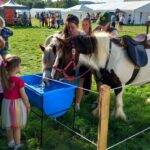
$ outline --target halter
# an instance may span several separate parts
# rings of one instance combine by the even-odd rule
[[[85,72],[81,75],[77,77],[69,76],[66,72],[70,67],[73,63],[73,70],[75,70],[79,68],[79,66],[75,64],[75,57],[77,53],[77,50],[76,50],[73,42],[71,40],[72,46],[72,57],[68,64],[66,65],[64,69],[61,69],[57,67],[53,67],[55,70],[62,74],[63,74],[63,76],[67,79],[65,80],[72,81],[80,78],[86,74],[90,71],[90,68]]]

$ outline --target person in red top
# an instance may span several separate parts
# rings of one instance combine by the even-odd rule
[[[55,28],[56,18],[55,19],[55,14],[53,14],[51,20],[51,28]]]
[[[27,119],[27,112],[30,112],[30,106],[28,98],[25,92],[24,86],[24,82],[21,78],[16,76],[16,75],[20,70],[19,71],[19,66],[21,62],[21,60],[18,56],[12,55],[10,55],[6,57],[6,60],[1,62],[0,69],[0,73],[2,85],[4,92],[4,97],[2,103],[2,126],[4,129],[5,127],[7,131],[8,143],[8,147],[10,148],[14,148],[14,150],[18,150],[21,146],[20,142],[21,136],[21,128],[25,127]]]

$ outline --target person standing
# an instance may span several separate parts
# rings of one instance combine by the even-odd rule
[[[47,13],[44,17],[44,22],[46,27],[48,27],[48,15]]]
[[[86,18],[92,19],[91,18],[91,17],[89,13],[87,13]]]
[[[111,26],[115,28],[116,24],[116,17],[114,13],[111,15]]]
[[[128,19],[128,25],[132,24],[131,23],[131,14],[129,14]]]
[[[93,34],[95,32],[106,32],[110,34],[112,38],[115,38],[119,36],[118,33],[118,32],[115,28],[110,26],[111,24],[111,14],[108,12],[104,12],[101,14],[100,15],[97,21],[97,22],[99,25],[93,30]],[[93,70],[95,80],[97,85],[97,90],[99,90],[99,86],[102,84],[100,78],[101,80],[101,77],[99,73],[100,72],[94,71]],[[96,101],[97,103],[93,105],[95,106],[94,107],[92,106],[94,108],[96,108],[98,103],[98,100]]]
[[[45,13],[43,11],[40,16],[41,17],[42,27],[44,27],[45,23],[44,25],[45,21],[44,23],[45,19]]]
[[[51,23],[51,28],[55,28],[56,20],[55,14],[52,14]]]
[[[32,22],[31,13],[29,13],[29,27],[32,27]]]
[[[4,97],[2,103],[2,127],[7,130],[8,143],[8,147],[17,150],[21,147],[21,128],[25,127],[27,119],[27,112],[30,112],[30,104],[27,96],[25,92],[24,85],[24,81],[20,78],[15,75],[20,71],[19,65],[20,67],[21,59],[17,56],[13,55],[9,55],[11,56],[5,58],[5,60],[1,62],[0,71],[1,80],[3,89],[4,91]]]
[[[9,46],[8,39],[9,37],[13,35],[13,32],[9,29],[5,27],[5,21],[0,15],[0,36],[2,36],[2,37],[5,41],[5,47],[4,48],[0,50],[0,54],[4,59],[5,57],[8,53]]]
[[[111,24],[111,14],[108,12],[102,12],[104,13],[100,14],[99,18],[97,20],[98,26],[92,31],[95,32],[102,32],[100,31],[111,33],[109,34],[113,37],[118,37],[118,32],[115,28],[110,26]]]
[[[60,26],[61,16],[62,15],[58,13],[56,16],[57,27],[59,30]]]
[[[82,21],[82,29],[86,34],[87,35],[91,35],[92,33],[92,29],[91,20],[88,18],[84,18]]]
[[[79,30],[79,21],[78,17],[74,16],[76,15],[69,14],[66,20],[64,29],[63,34],[64,34],[64,38],[68,38],[72,36],[85,35],[87,34],[83,31]],[[86,74],[78,80],[78,87],[80,87],[76,89],[75,105],[75,109],[76,111],[80,110],[80,103],[83,96],[83,90],[82,88],[84,84],[84,80],[87,76],[87,74]],[[77,71],[76,69],[76,74],[77,76],[81,75],[87,71],[87,67],[86,67],[82,65]]]
[[[123,30],[123,26],[125,19],[124,15],[122,14],[120,14],[119,19],[119,30],[122,31]]]

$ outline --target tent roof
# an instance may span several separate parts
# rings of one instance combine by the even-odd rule
[[[92,11],[94,10],[86,5],[81,4],[83,5],[78,5],[71,7],[67,9],[64,10],[66,11]]]
[[[97,4],[85,5],[88,7],[97,11],[108,11],[106,10],[111,11],[115,11],[117,9],[124,10],[122,11],[131,10],[135,10],[146,5],[150,4],[150,1],[140,1],[120,2],[116,0],[116,2],[114,1],[115,2],[110,2],[102,4]]]
[[[52,11],[63,11],[65,9],[63,8],[45,8],[45,10]]]
[[[31,11],[29,12],[48,12],[48,11],[61,12],[65,10],[62,8],[33,8],[29,10]]]
[[[13,1],[15,0],[9,0],[8,2],[0,6],[0,7],[7,8],[21,9],[24,9],[29,8],[27,6],[18,4],[15,2]]]

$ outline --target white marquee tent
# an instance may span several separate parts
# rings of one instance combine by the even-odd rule
[[[110,2],[102,4],[97,4],[85,5],[88,7],[94,10],[95,11],[100,11],[98,12],[105,11],[115,12],[116,9],[119,9],[125,12],[125,17],[127,22],[128,15],[131,14],[135,24],[145,24],[145,23],[150,15],[150,1],[132,1],[128,2]]]
[[[67,9],[64,10],[66,11],[70,11],[68,12],[73,11],[84,11],[82,12],[86,11],[85,12],[93,11],[93,8],[91,8],[86,5],[85,5],[81,4],[83,5],[78,5],[71,7]]]
[[[72,13],[78,16],[80,20],[84,18],[86,13],[89,12],[90,14],[103,11],[106,11],[115,12],[117,8],[118,9],[123,10],[121,11],[125,12],[125,23],[127,23],[127,19],[129,15],[130,14],[131,14],[132,22],[134,19],[134,23],[137,24],[145,24],[145,23],[147,20],[148,16],[150,16],[150,1],[132,1],[124,2],[120,0],[114,0],[113,2],[109,2],[97,4],[78,5],[75,6],[67,9],[65,9],[66,14],[71,13]]]
[[[94,9],[89,7],[86,5],[80,4],[82,5],[78,5],[68,8],[69,9],[65,9],[66,14],[72,13],[77,16],[80,20],[84,18],[85,17],[87,12],[92,13],[94,12]]]
[[[63,13],[64,9],[62,8],[32,8],[30,11],[32,17],[35,17],[36,13],[37,13],[46,12],[44,13],[53,12],[58,12]]]

